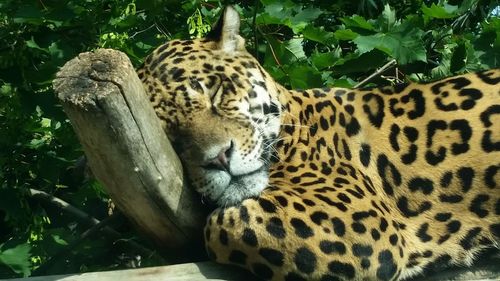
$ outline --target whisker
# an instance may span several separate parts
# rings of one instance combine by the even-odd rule
[[[282,113],[288,114],[290,117],[294,118],[298,121],[300,122],[300,119],[289,112],[287,111],[283,111]]]

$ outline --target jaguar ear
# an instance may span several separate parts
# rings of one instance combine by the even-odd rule
[[[239,35],[240,23],[240,17],[238,12],[231,6],[227,6],[217,22],[213,27],[211,31],[207,34],[206,38],[217,42],[219,48],[228,53],[231,53],[240,50],[244,50],[244,39]]]

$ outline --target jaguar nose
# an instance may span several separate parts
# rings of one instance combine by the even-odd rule
[[[229,145],[222,148],[216,157],[210,160],[205,164],[202,166],[206,169],[212,169],[225,171],[229,173],[230,173],[230,158],[232,154],[234,149],[234,144],[232,140]]]

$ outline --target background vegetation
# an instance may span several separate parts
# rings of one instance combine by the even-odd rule
[[[55,98],[51,83],[56,71],[67,61],[79,53],[103,47],[119,49],[127,54],[136,66],[154,48],[168,39],[198,37],[206,33],[226,2],[218,0],[191,0],[187,1],[165,0],[1,0],[0,8],[0,278],[68,273],[165,264],[173,261],[164,252],[162,256],[146,248],[155,249],[138,236],[119,215],[109,215],[109,200],[99,184],[87,176],[81,158],[83,154],[70,125]],[[430,80],[454,74],[498,67],[500,58],[499,1],[469,0],[432,1],[428,0],[335,0],[257,0],[234,3],[242,15],[242,34],[247,40],[247,47],[277,80],[289,87],[302,88],[329,86],[352,87],[368,75],[394,58],[399,64],[371,83],[388,84],[410,80]],[[96,227],[88,216],[104,221]],[[68,205],[55,204],[54,198],[63,199]],[[109,229],[99,230],[104,225],[114,228],[118,233]]]

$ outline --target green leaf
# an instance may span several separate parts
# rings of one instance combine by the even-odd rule
[[[317,68],[321,70],[321,69],[329,67],[334,65],[337,60],[338,62],[338,58],[336,58],[334,54],[329,52],[330,53],[319,53],[313,54],[311,58],[313,65]]]
[[[364,73],[368,72],[379,67],[387,61],[387,56],[380,51],[376,50],[371,51],[360,55],[358,54],[351,54],[343,58],[338,64],[333,67],[334,72],[338,75],[339,74],[350,74],[359,72]]]
[[[426,50],[422,41],[423,31],[417,28],[412,27],[408,22],[400,26],[392,32],[386,33],[379,33],[374,35],[364,36],[359,36],[353,40],[356,44],[360,53],[365,53],[375,49],[377,49],[384,52],[390,56],[396,59],[399,63],[404,65],[412,62],[419,61],[426,62]]]
[[[302,32],[304,38],[321,43],[327,45],[335,44],[336,42],[334,33],[326,31],[325,31],[323,27],[314,27],[311,25],[309,25],[305,27],[305,28]]]
[[[53,42],[49,45],[48,50],[51,56],[55,59],[61,59],[65,57],[64,55],[64,51],[59,47],[57,42]]]
[[[31,256],[30,255],[31,247],[28,243],[24,243],[12,248],[4,249],[0,248],[0,263],[5,265],[15,272],[24,276],[22,277],[27,277],[31,274],[31,270],[30,266],[31,266],[30,260]]]
[[[284,48],[291,53],[294,57],[298,59],[302,59],[306,57],[305,53],[302,46],[303,40],[302,38],[295,38],[283,43],[284,44]]]
[[[68,245],[68,242],[61,237],[61,236],[57,234],[53,234],[52,237],[53,239],[57,244],[65,246]]]
[[[445,4],[443,6],[439,6],[433,3],[430,7],[428,7],[424,4],[422,4],[421,11],[427,16],[432,17],[430,18],[445,19],[449,19],[458,16],[457,12],[458,8],[458,6],[456,6]]]
[[[312,62],[315,67],[321,70],[322,69],[333,66],[340,62],[342,62],[345,60],[341,59],[341,50],[342,49],[338,48],[333,52],[321,53],[316,53],[312,54],[311,59]]]
[[[355,39],[359,34],[355,32],[354,32],[350,29],[346,29],[344,30],[336,30],[334,34],[336,39],[345,41],[349,41]]]
[[[308,25],[320,15],[323,13],[320,9],[314,8],[307,8],[303,10],[302,10],[294,16],[291,20],[291,27],[295,34],[300,32]]]
[[[377,34],[368,36],[359,36],[353,40],[357,46],[360,53],[365,53],[373,50],[374,49],[378,49],[392,56],[391,47],[392,46],[397,44],[396,39],[392,37],[382,33]]]
[[[480,61],[489,67],[487,68],[496,68],[500,66],[500,17],[492,17],[491,19],[482,23],[482,31],[478,38],[473,42],[474,48],[482,52],[479,56]]]
[[[331,87],[352,88],[353,87],[358,83],[352,79],[345,76],[342,76],[342,78],[333,80],[329,85]]]
[[[276,64],[274,56],[282,64],[291,64],[297,61],[306,57],[302,46],[303,40],[302,38],[294,38],[288,41],[283,42],[279,41],[272,37],[268,37],[267,39],[270,44],[273,47],[268,49],[268,55],[266,55],[266,60],[265,64],[272,65]]]
[[[390,31],[392,28],[396,23],[396,15],[395,10],[391,9],[391,7],[387,4],[386,4],[383,11],[378,20],[378,24],[380,25],[382,31]]]
[[[298,65],[297,64],[291,66],[287,68],[287,72],[289,76],[291,86],[295,89],[305,89],[318,87],[322,87],[323,85],[321,73],[310,66],[306,64],[302,64]]]
[[[45,48],[40,47],[40,46],[35,42],[33,37],[30,38],[32,39],[25,41],[26,46],[29,48],[39,50],[43,52],[47,52],[49,51]]]
[[[73,24],[72,20],[74,20],[76,15],[72,9],[66,5],[61,5],[50,11],[46,16],[46,21],[51,23],[55,25],[57,27],[67,26],[71,26]]]
[[[291,16],[293,11],[298,7],[296,4],[289,0],[282,1],[272,0],[262,0],[261,2],[263,3],[265,7],[264,9],[265,13],[266,13],[273,17],[279,18],[283,17]]]
[[[464,0],[460,1],[460,4],[456,12],[457,14],[461,14],[466,13],[471,9],[475,9],[474,6],[478,4],[478,0]],[[497,10],[498,8],[498,1],[496,4]]]
[[[13,16],[12,18],[13,22],[18,23],[26,23],[30,24],[39,25],[43,22],[43,18],[41,13],[40,10],[35,6],[26,4],[19,7],[18,8],[16,12]]]
[[[371,31],[375,30],[372,24],[362,17],[357,15],[355,15],[349,18],[341,18],[341,20],[347,28],[351,28],[353,29],[357,28]]]
[[[299,33],[314,20],[323,13],[320,9],[316,8],[309,8],[303,9],[299,6],[290,1],[265,1],[270,3],[265,6],[263,14],[258,15],[256,19],[256,23],[261,24],[279,24],[287,26],[292,29],[295,34]]]
[[[267,4],[264,9],[264,13],[257,16],[256,21],[259,24],[283,24],[288,26],[291,25],[290,20],[293,16],[293,9],[294,3],[287,1],[274,1],[274,2]]]

